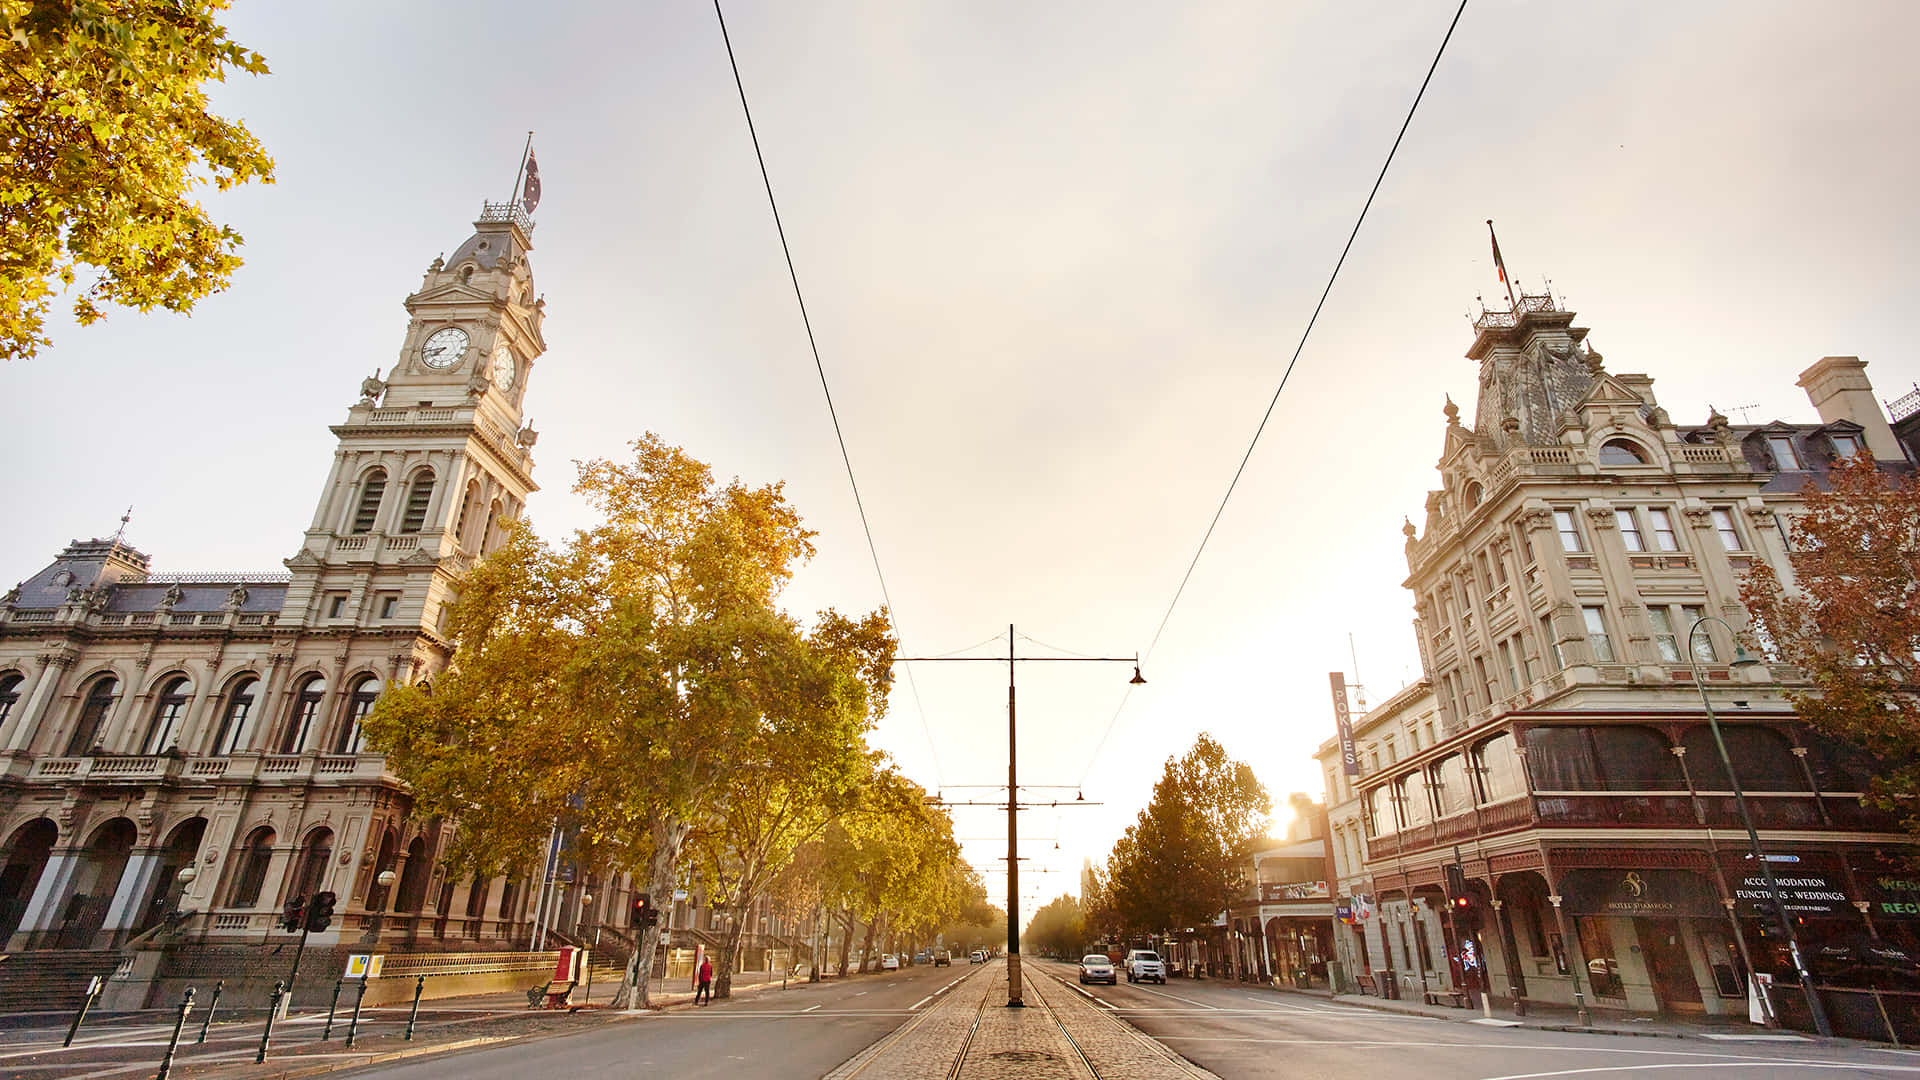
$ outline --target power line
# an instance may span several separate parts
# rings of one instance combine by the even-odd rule
[[[836,409],[779,210],[743,83],[725,22],[720,0],[714,0],[714,7],[747,126],[812,356],[815,365],[877,578],[894,629],[899,632],[897,609],[891,600],[873,536]],[[911,666],[906,664],[907,680],[933,761],[937,786],[941,776],[939,753],[934,743]]]
[[[1152,654],[1162,636],[1179,601],[1244,472],[1324,306],[1425,93],[1469,0],[1462,0],[1439,47],[1377,176],[1319,299],[1304,328],[1293,354],[1220,503],[1161,620],[1143,658]],[[1088,774],[1111,733],[1131,693],[1130,686],[1089,762]]]

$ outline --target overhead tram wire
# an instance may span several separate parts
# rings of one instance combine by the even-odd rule
[[[867,514],[854,471],[796,269],[745,90],[719,0],[714,0],[714,8],[757,162],[811,352],[879,585],[894,631],[899,635],[898,610],[891,600]],[[940,757],[928,724],[911,665],[906,663],[907,680],[933,762],[937,786],[941,778]]]
[[[1274,411],[1363,224],[1467,5],[1468,0],[1461,1],[1374,182],[1318,301],[1315,306],[1257,428],[1170,602],[1142,659],[1152,656],[1227,506]],[[1083,782],[1097,761],[1131,695],[1130,685],[1089,760]]]

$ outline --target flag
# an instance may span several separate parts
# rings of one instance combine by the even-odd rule
[[[1498,245],[1497,238],[1493,229],[1493,223],[1490,218],[1487,222],[1489,227],[1493,258],[1495,263],[1498,277],[1502,284],[1510,287],[1510,283]],[[535,189],[537,194],[537,182]]]
[[[523,207],[528,214],[532,214],[538,205],[541,195],[541,183],[536,159],[533,153],[529,151],[526,165],[524,182],[522,186],[521,199]]]

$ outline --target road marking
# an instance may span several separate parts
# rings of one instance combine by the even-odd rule
[[[1135,984],[1133,989],[1141,992],[1153,994],[1200,1007],[1212,1011],[1219,1011],[1217,1006],[1204,1002],[1178,996],[1163,991],[1149,990]]]
[[[909,1011],[916,1011],[922,1006],[933,1000],[933,996],[930,995],[921,999],[909,1008]]]
[[[1322,1010],[1281,1002],[1255,994],[1242,993],[1238,996],[1258,1002],[1272,1010],[1285,1010],[1309,1013],[1315,1013]]]
[[[1488,1026],[1501,1027],[1513,1027],[1522,1026],[1521,1021],[1484,1017],[1474,1019],[1467,1022]]]
[[[861,996],[865,996],[871,991],[861,991],[853,995],[856,997]]]
[[[1721,1063],[1646,1063],[1518,1074],[1486,1078],[1486,1080],[1543,1080],[1554,1077],[1635,1071],[1686,1069],[1750,1069],[1756,1066],[1789,1067],[1808,1069],[1863,1071],[1870,1069],[1889,1069],[1900,1072],[1920,1072],[1920,1066],[1898,1066],[1861,1064],[1838,1062],[1802,1062],[1789,1059],[1775,1060],[1746,1059]]]
[[[1775,1034],[1713,1033],[1702,1033],[1701,1037],[1705,1039],[1723,1041],[1751,1041],[1804,1042],[1812,1041],[1802,1036],[1786,1034]]]
[[[821,1008],[821,1005],[816,1005],[799,1011],[804,1014]]]

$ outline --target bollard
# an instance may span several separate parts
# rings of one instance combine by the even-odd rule
[[[268,1051],[274,1019],[278,1013],[285,988],[285,981],[276,981],[270,996],[269,1011],[265,1024],[259,1049],[255,1060],[256,1064],[264,1063]]]
[[[358,1021],[362,1004],[367,988],[367,976],[362,976],[351,1018],[345,1046],[351,1050],[356,1038]]]
[[[187,1017],[191,1010],[195,991],[190,986],[184,993],[173,1032],[159,1067],[155,1080],[165,1080],[168,1076]]]
[[[63,1047],[70,1047],[91,1006],[102,991],[105,982],[100,976],[94,976],[90,981],[87,993],[72,1023],[63,1043]]]
[[[338,1000],[344,983],[344,979],[337,979],[330,1005],[328,1015],[323,1032],[323,1041],[329,1040],[332,1026],[334,1022]]]
[[[405,1035],[406,1041],[412,1041],[419,1008],[419,1003],[424,989],[424,974],[417,977],[416,987]]]
[[[224,980],[218,980],[210,1000],[202,1028],[195,1044],[204,1044],[212,1020],[224,987]]]

